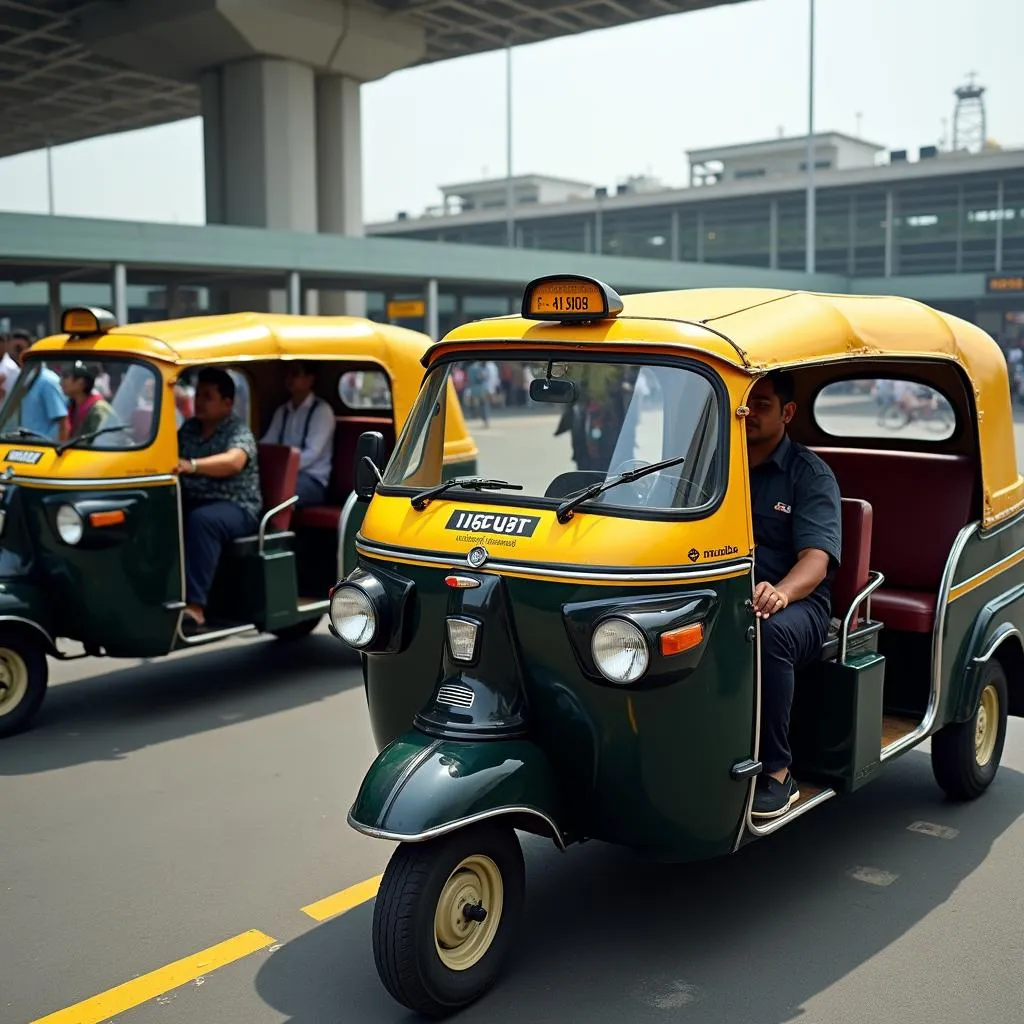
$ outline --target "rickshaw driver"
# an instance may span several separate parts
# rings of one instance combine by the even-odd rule
[[[221,369],[207,367],[198,374],[194,400],[194,415],[179,427],[179,462],[175,471],[181,475],[185,555],[186,603],[184,628],[188,631],[204,626],[206,601],[224,544],[257,531],[261,502],[256,441],[250,430],[233,411],[235,385],[229,374]]]
[[[838,484],[832,471],[817,455],[790,439],[785,428],[796,413],[792,377],[777,371],[760,379],[751,391],[746,427],[755,548],[754,612],[760,620],[762,705],[760,757],[764,769],[757,782],[751,816],[771,819],[786,813],[801,795],[789,768],[792,758],[787,736],[796,669],[814,661],[826,639],[831,616],[830,580],[841,559],[841,505]]]

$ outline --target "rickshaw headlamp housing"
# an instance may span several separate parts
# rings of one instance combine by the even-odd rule
[[[81,541],[84,531],[84,523],[80,514],[72,505],[66,504],[60,507],[56,514],[56,527],[61,540],[70,545],[76,545]]]
[[[352,585],[344,585],[336,589],[331,599],[329,614],[332,624],[340,637],[354,648],[361,648],[371,643],[377,633],[378,619],[373,603],[369,597],[360,587]]]
[[[591,649],[595,664],[602,675],[613,682],[623,684],[634,682],[644,674],[650,662],[650,653],[645,636],[637,626],[623,618],[612,617],[601,622],[594,631],[591,643]]]

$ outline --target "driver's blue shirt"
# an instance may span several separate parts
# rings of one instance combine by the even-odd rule
[[[54,371],[45,367],[41,367],[38,375],[21,398],[19,413],[19,425],[24,428],[42,436],[53,439],[58,438],[60,423],[66,417],[68,409],[67,402],[60,385],[60,379]]]
[[[785,435],[770,457],[750,471],[750,478],[755,548],[755,579],[777,585],[795,565],[799,551],[809,548],[823,549],[829,556],[829,572],[819,585],[805,600],[830,615],[830,580],[841,560],[841,500],[837,481],[830,467],[817,455]]]

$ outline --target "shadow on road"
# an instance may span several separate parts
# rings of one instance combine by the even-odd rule
[[[0,776],[34,774],[92,761],[117,760],[133,750],[318,702],[363,683],[358,662],[331,636],[316,634],[294,643],[264,640],[155,661],[51,686],[35,724],[26,732],[0,741]]]
[[[947,900],[987,856],[993,844],[1024,811],[1024,775],[1003,766],[991,790],[975,804],[948,803],[934,783],[926,754],[912,751],[874,783],[848,797],[835,799],[781,832],[725,859],[682,866],[650,865],[617,848],[590,843],[560,856],[550,845],[527,838],[528,904],[521,944],[496,989],[456,1018],[461,1022],[647,1022],[682,1019],[695,1024],[782,1024],[802,1015],[801,1006],[895,942]],[[418,1020],[388,997],[376,976],[370,944],[371,903],[308,931],[272,954],[256,977],[258,995],[293,1024],[359,1021],[363,1024],[394,1024]],[[870,866],[899,876],[882,888],[852,879],[850,871]],[[907,830],[918,819],[960,829],[958,837],[943,839]]]

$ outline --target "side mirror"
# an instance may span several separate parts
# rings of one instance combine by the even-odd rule
[[[355,460],[354,475],[357,500],[368,503],[375,493],[376,485],[382,478],[379,466],[383,461],[384,451],[384,437],[379,431],[368,431],[362,433],[358,439]]]

